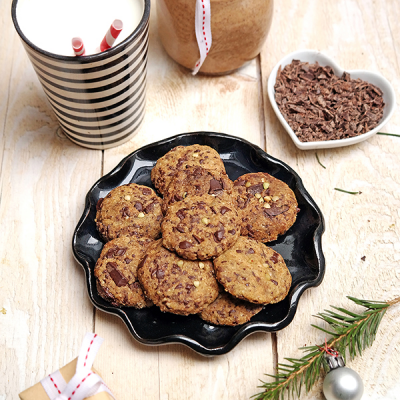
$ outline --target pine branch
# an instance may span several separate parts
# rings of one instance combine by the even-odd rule
[[[315,316],[325,321],[331,329],[328,330],[316,325],[311,325],[333,337],[327,343],[328,347],[336,349],[345,359],[347,351],[351,359],[361,354],[366,348],[371,346],[376,336],[381,321],[388,308],[400,302],[400,297],[387,302],[363,300],[348,296],[348,298],[356,304],[365,308],[361,313],[355,313],[342,308],[331,306],[335,311],[325,310]],[[300,397],[302,385],[308,393],[321,375],[322,371],[324,351],[320,351],[324,344],[320,346],[311,346],[299,348],[308,354],[299,359],[291,358],[284,358],[289,364],[278,363],[276,375],[267,375],[275,380],[271,382],[264,382],[259,386],[263,391],[251,397],[257,400],[283,400],[287,393],[287,398],[295,399]]]

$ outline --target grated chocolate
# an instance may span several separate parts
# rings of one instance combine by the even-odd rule
[[[336,76],[331,66],[322,66],[317,63],[311,64],[293,59],[292,63],[278,70],[275,86],[275,99],[282,114],[301,142],[335,140],[358,136],[369,131],[377,126],[382,118],[385,104],[382,97],[383,93],[377,86],[360,79],[351,79],[350,74],[345,71],[341,77]]]

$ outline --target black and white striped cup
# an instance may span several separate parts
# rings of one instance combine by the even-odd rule
[[[105,52],[81,57],[62,56],[45,51],[39,48],[26,37],[18,25],[17,16],[18,0],[13,0],[12,7],[12,18],[16,29],[47,97],[66,136],[78,145],[94,149],[105,149],[117,146],[129,140],[137,133],[145,114],[149,20],[150,12],[150,0],[144,0],[144,14],[139,24],[132,34],[123,41]]]

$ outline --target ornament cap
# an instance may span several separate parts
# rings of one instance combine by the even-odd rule
[[[325,351],[324,358],[326,363],[329,368],[330,371],[338,368],[345,367],[345,363],[343,357],[339,354],[341,353],[336,352],[336,354],[330,354],[326,352]]]

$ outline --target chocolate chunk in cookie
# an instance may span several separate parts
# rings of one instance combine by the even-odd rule
[[[228,250],[214,260],[214,265],[217,279],[224,287],[226,291],[237,298],[258,304],[267,304],[276,303],[284,299],[287,295],[291,286],[292,278],[290,273],[281,255],[260,242],[248,237],[240,237],[232,248]]]
[[[151,246],[138,268],[138,277],[146,296],[150,299],[159,307],[161,311],[166,312],[183,315],[196,314],[200,312],[207,306],[215,300],[218,294],[218,285],[215,278],[213,266],[210,261],[201,262],[184,260],[172,252],[164,248],[161,239]]]
[[[105,241],[111,240],[123,236],[130,236],[156,238],[159,236],[161,229],[161,222],[163,217],[161,207],[162,201],[151,188],[133,183],[120,186],[114,189],[104,198],[99,200],[97,204],[96,223],[97,228],[100,234]]]
[[[295,222],[298,210],[298,206],[296,198],[293,192],[286,183],[273,177],[266,173],[260,172],[246,174],[234,181],[234,197],[237,204],[241,223],[241,235],[250,237],[265,242],[276,240],[278,236],[284,234]]]
[[[184,169],[188,166],[198,166],[207,170],[221,172],[225,173],[225,167],[217,151],[208,146],[195,144],[188,146],[178,146],[172,149],[157,161],[151,172],[151,179],[154,185],[161,194],[165,195],[168,187],[172,179],[177,173],[179,171]]]
[[[129,237],[124,236],[111,240],[105,244],[95,266],[94,273],[96,280],[96,284],[99,295],[115,306],[120,307],[124,306],[128,307],[143,308],[152,305],[151,301],[147,300],[137,279],[137,268],[139,263],[146,252],[147,247],[154,242],[153,239]]]
[[[184,169],[177,172],[164,194],[163,203],[163,212],[165,213],[170,205],[183,200],[184,198],[192,196],[199,196],[206,195],[231,198],[232,192],[233,184],[226,174],[218,171],[209,171],[197,166],[195,167],[189,166]]]
[[[214,258],[221,254],[235,243],[240,234],[239,218],[235,205],[224,199],[207,195],[201,196],[191,196],[171,205],[163,221],[162,226],[163,245],[172,251],[176,251],[181,257],[192,260],[198,259],[203,260]]]

